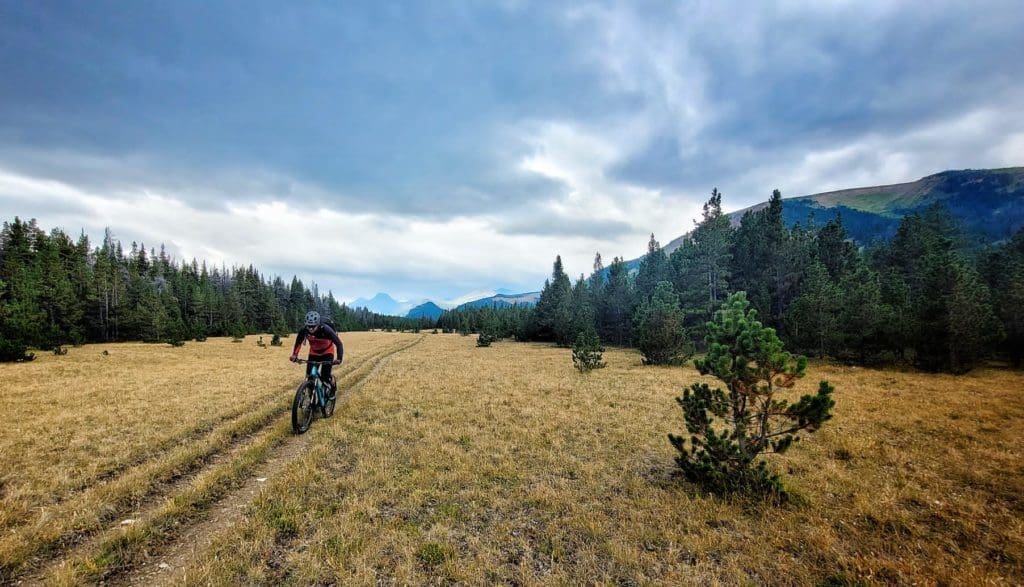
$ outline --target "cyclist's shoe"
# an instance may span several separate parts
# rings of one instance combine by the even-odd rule
[[[337,391],[337,385],[336,381],[333,376],[329,384],[328,401],[332,401],[336,399]]]

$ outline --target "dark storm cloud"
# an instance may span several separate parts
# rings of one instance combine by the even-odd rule
[[[538,182],[506,171],[509,145],[487,144],[502,123],[526,116],[555,116],[589,109],[573,88],[592,86],[591,73],[548,58],[570,53],[566,37],[552,34],[546,11],[520,12],[477,6],[473,9],[432,8],[416,3],[408,6],[252,3],[210,6],[204,3],[99,3],[84,4],[6,3],[0,7],[0,105],[0,138],[4,150],[50,153],[53,149],[118,161],[124,158],[140,166],[90,175],[77,160],[47,160],[49,177],[133,184],[137,175],[188,194],[201,204],[226,191],[241,199],[264,190],[279,198],[300,198],[281,177],[318,187],[345,206],[428,211],[472,207],[476,200],[458,194],[478,193],[481,207],[492,208],[508,198],[519,200],[550,195]],[[23,155],[4,159],[34,172],[41,166]],[[248,170],[257,170],[267,178],[245,177]]]

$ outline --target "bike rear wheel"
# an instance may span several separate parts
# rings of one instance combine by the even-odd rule
[[[309,428],[313,418],[315,409],[315,393],[313,388],[313,384],[309,381],[304,381],[297,389],[293,402],[292,411],[292,425],[294,433],[301,434],[306,432]]]

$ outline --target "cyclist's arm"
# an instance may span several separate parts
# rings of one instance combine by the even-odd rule
[[[305,339],[306,335],[305,327],[299,330],[299,331],[296,337],[296,340],[292,355],[297,356]]]
[[[337,349],[336,360],[341,363],[343,359],[344,349],[340,338],[334,330],[325,324],[323,328]]]

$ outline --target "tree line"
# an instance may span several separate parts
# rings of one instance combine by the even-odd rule
[[[24,360],[28,347],[46,350],[64,345],[91,342],[136,341],[179,343],[189,339],[203,340],[208,336],[241,336],[258,332],[285,333],[299,329],[308,310],[317,309],[342,331],[407,327],[407,320],[350,308],[336,301],[332,293],[321,295],[315,283],[308,288],[296,276],[286,283],[281,277],[267,278],[253,267],[208,267],[205,261],[178,262],[170,258],[162,245],[158,252],[133,242],[127,252],[108,230],[99,246],[93,247],[84,232],[75,240],[58,228],[46,233],[34,220],[24,221],[16,217],[13,222],[4,222],[0,235],[0,360]]]
[[[1000,357],[1020,366],[1024,357],[1024,229],[1007,242],[980,248],[971,246],[948,212],[940,206],[903,218],[893,238],[858,247],[846,234],[841,215],[822,225],[784,225],[782,196],[776,189],[765,208],[746,212],[736,227],[721,209],[721,195],[716,189],[704,206],[702,217],[679,247],[667,255],[653,235],[635,272],[619,257],[606,266],[598,252],[590,277],[570,280],[558,256],[535,308],[457,310],[441,316],[439,326],[477,331],[485,330],[527,341],[548,341],[567,347],[592,331],[605,343],[639,348],[649,363],[679,362],[704,348],[708,322],[730,293],[744,291],[759,320],[777,332],[790,350],[803,354],[861,364],[910,364],[928,371],[965,372],[987,358]]]

